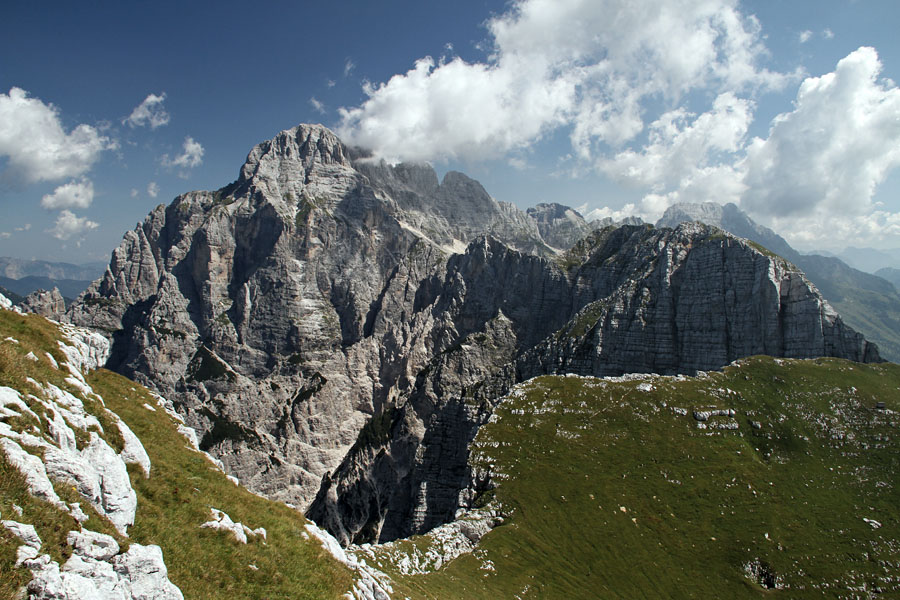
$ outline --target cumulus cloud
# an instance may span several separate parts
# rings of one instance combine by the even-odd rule
[[[627,149],[611,157],[598,160],[598,167],[616,181],[650,189],[653,193],[672,189],[684,190],[700,180],[707,179],[716,171],[724,155],[733,155],[741,150],[749,126],[753,118],[753,104],[727,91],[717,97],[711,110],[698,116],[681,109],[666,112],[649,126],[648,142],[638,151]]]
[[[900,235],[900,213],[891,213],[872,201],[877,187],[900,162],[900,89],[892,81],[879,78],[882,66],[874,49],[863,46],[839,61],[833,73],[807,78],[800,84],[792,110],[775,116],[765,138],[746,138],[753,111],[753,104],[729,93],[719,94],[711,110],[696,117],[680,109],[665,113],[649,126],[647,143],[636,150],[628,149],[597,161],[600,170],[615,180],[647,191],[630,211],[652,221],[675,201],[698,201],[737,202],[754,217],[782,233],[790,241],[804,247],[870,243]]]
[[[804,44],[812,38],[813,32],[809,30],[804,30],[799,33],[798,38],[799,43]]]
[[[56,188],[53,193],[42,196],[41,205],[43,208],[51,210],[71,208],[88,208],[92,203],[94,194],[94,190],[92,181],[84,177],[77,179]]]
[[[343,72],[345,77],[349,76],[355,68],[355,64],[353,60],[347,57],[344,67]]]
[[[152,130],[169,123],[170,117],[169,113],[163,108],[163,102],[167,96],[164,92],[159,95],[150,93],[138,106],[134,108],[131,114],[122,121],[125,124],[132,128],[144,126],[149,126]]]
[[[309,101],[311,105],[318,113],[323,114],[326,112],[324,104],[320,101],[314,97],[311,97]]]
[[[58,109],[51,104],[45,104],[40,99],[29,97],[25,90],[13,86],[8,94],[0,94],[0,156],[9,157],[4,176],[18,178],[29,183],[54,180],[81,175],[90,169],[104,150],[115,146],[108,138],[100,135],[95,127],[82,123],[67,133],[61,122]]]
[[[736,0],[633,1],[627,0],[517,0],[507,12],[487,22],[492,50],[485,63],[468,63],[459,58],[437,62],[428,56],[417,61],[412,69],[381,84],[364,86],[368,99],[359,107],[342,109],[339,133],[348,141],[372,149],[377,155],[392,160],[419,160],[461,157],[494,159],[511,150],[529,145],[554,129],[568,127],[573,146],[581,158],[590,158],[603,145],[622,145],[643,131],[644,102],[651,99],[672,102],[693,90],[745,90],[781,86],[788,78],[758,66],[765,53],[757,20],[740,14]]]
[[[187,136],[183,144],[183,153],[171,159],[166,153],[161,160],[163,165],[170,167],[175,167],[184,169],[188,169],[201,165],[204,153],[204,149],[200,143],[195,141],[192,137]]]
[[[99,224],[84,217],[78,217],[69,210],[62,210],[59,215],[53,227],[46,231],[55,237],[60,240],[64,241],[74,237],[81,237],[89,231],[97,228]]]
[[[159,185],[155,182],[150,182],[147,187],[147,194],[152,198],[157,198],[159,191]]]
[[[802,82],[792,111],[778,115],[773,121],[767,139],[752,139],[747,150],[745,184],[749,187],[742,200],[743,206],[755,212],[781,217],[806,213],[812,210],[825,210],[832,213],[857,215],[870,212],[874,208],[871,202],[876,186],[883,181],[890,169],[900,165],[900,90],[891,82],[879,80],[881,64],[874,48],[862,47],[838,62],[835,71],[819,77],[810,77]]]

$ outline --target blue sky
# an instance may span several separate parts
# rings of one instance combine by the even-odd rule
[[[7,3],[0,33],[0,255],[82,262],[106,259],[123,234],[157,205],[193,189],[216,189],[234,180],[251,146],[301,122],[323,122],[351,142],[369,146],[387,160],[429,160],[440,172],[456,168],[479,180],[494,197],[525,207],[556,200],[597,216],[638,214],[654,220],[669,203],[684,200],[734,201],[800,248],[839,249],[847,245],[900,248],[900,94],[894,81],[900,81],[900,2],[829,0],[783,2],[720,0],[553,0],[418,2],[379,2],[268,2],[252,8],[247,3]]]

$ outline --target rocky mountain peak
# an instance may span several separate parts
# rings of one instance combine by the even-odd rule
[[[347,530],[343,539],[371,537],[374,523],[383,539],[432,526],[452,515],[468,477],[465,465],[471,435],[489,414],[496,396],[525,374],[568,372],[603,374],[655,370],[676,373],[719,367],[739,357],[762,352],[794,356],[830,355],[877,361],[877,351],[823,309],[817,292],[800,275],[752,247],[704,226],[688,225],[675,231],[637,225],[605,230],[578,252],[561,252],[569,243],[562,237],[550,248],[539,225],[567,225],[570,240],[585,226],[576,211],[548,204],[536,219],[491,197],[477,181],[452,171],[440,181],[430,165],[390,165],[365,159],[322,126],[301,125],[253,148],[235,183],[214,192],[190,192],[155,210],[114,251],[107,272],[68,311],[73,322],[102,327],[113,340],[110,367],[165,394],[199,433],[200,447],[221,458],[228,470],[259,494],[305,506],[314,498],[325,473],[350,483],[355,467],[372,468],[366,449],[389,443],[396,419],[406,419],[403,439],[386,456],[395,471],[355,499],[338,485],[323,491],[318,515],[335,513],[332,531]],[[348,523],[339,499],[324,501],[339,492],[352,504],[362,500],[361,522]],[[335,470],[354,447],[360,454],[338,474]],[[380,496],[388,503],[369,511]]]
[[[722,205],[712,202],[702,203],[678,203],[670,206],[656,223],[656,227],[676,227],[679,223],[697,221],[718,227],[739,237],[756,241],[777,254],[795,262],[798,254],[783,238],[770,229],[753,221],[749,216],[733,203]]]
[[[344,193],[358,185],[357,176],[350,159],[348,148],[328,129],[321,125],[302,124],[281,132],[272,139],[257,144],[249,153],[235,184],[224,189],[222,193],[239,195],[244,190],[252,197],[259,194],[282,211],[290,212],[294,205],[303,198],[319,201],[336,200],[336,196],[327,197],[329,192]]]
[[[546,242],[555,248],[566,249],[570,247],[577,241],[585,236],[591,229],[591,225],[587,223],[580,213],[570,207],[556,203],[540,203],[533,207],[526,210],[528,216],[535,221],[541,235]]]

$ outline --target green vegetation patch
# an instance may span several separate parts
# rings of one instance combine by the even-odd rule
[[[400,596],[431,598],[809,598],[886,597],[900,595],[900,522],[897,486],[900,365],[864,365],[833,359],[802,361],[755,358],[701,378],[653,378],[625,381],[572,377],[542,377],[528,382],[497,408],[497,418],[479,430],[472,453],[476,463],[499,474],[493,496],[511,516],[483,538],[478,548],[429,575],[395,576]]]

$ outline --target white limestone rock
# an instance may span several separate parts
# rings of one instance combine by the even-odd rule
[[[5,528],[22,541],[22,545],[17,550],[17,559],[15,565],[17,567],[27,560],[37,557],[42,544],[41,540],[33,526],[29,524],[24,524],[10,520],[4,520],[0,522]]]
[[[237,541],[244,544],[248,543],[248,538],[259,536],[265,541],[267,540],[267,533],[265,529],[261,527],[253,529],[239,522],[235,523],[227,513],[211,507],[211,520],[200,525],[201,528],[209,528],[217,530],[223,530],[232,533]]]
[[[40,458],[25,451],[19,444],[12,440],[4,437],[0,437],[0,445],[11,464],[24,474],[29,491],[33,496],[47,501],[65,510],[65,505],[57,495],[49,478],[43,462]]]
[[[102,511],[113,523],[119,532],[125,535],[127,531],[127,527],[133,524],[137,505],[136,494],[131,486],[129,476],[123,459],[104,441],[97,434],[92,434],[91,442],[87,448],[83,450],[83,456],[94,466],[100,482]]]
[[[73,549],[73,553],[85,558],[102,561],[106,561],[119,553],[119,546],[114,537],[108,535],[84,529],[81,531],[70,531],[67,536],[67,542]]]
[[[108,359],[111,347],[109,340],[98,333],[82,327],[78,327],[63,323],[60,327],[70,344],[64,344],[60,341],[60,346],[72,368],[79,372],[87,372],[103,366]]]
[[[336,539],[326,531],[318,527],[313,523],[308,523],[305,527],[308,533],[318,540],[326,551],[334,557],[337,561],[353,570],[356,575],[356,580],[353,588],[345,596],[349,598],[359,600],[390,600],[390,594],[393,590],[390,584],[390,579],[383,573],[359,560],[352,554],[344,550]]]
[[[168,578],[161,550],[158,546],[144,546],[132,543],[125,554],[111,554],[113,547],[118,553],[118,545],[109,536],[85,530],[81,532],[70,532],[68,540],[73,547],[73,554],[61,567],[46,554],[22,564],[31,569],[33,576],[27,587],[31,600],[183,600],[183,594]]]
[[[151,464],[150,459],[142,444],[138,438],[127,425],[127,424],[111,411],[107,411],[116,424],[124,440],[124,447],[118,456],[127,464],[137,464],[143,471],[145,478],[150,478]]]
[[[159,546],[153,545],[143,546],[139,544],[131,544],[127,552],[116,556],[111,561],[115,571],[119,576],[121,580],[128,582],[133,600],[184,600],[181,591],[168,578],[167,568],[164,562],[162,551]]]

